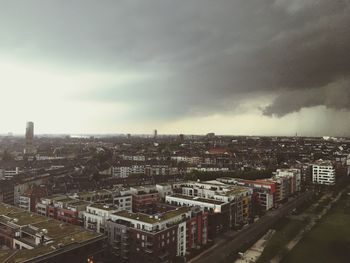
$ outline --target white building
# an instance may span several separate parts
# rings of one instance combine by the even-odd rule
[[[22,209],[27,211],[30,212],[30,197],[23,195],[22,194],[19,198],[19,207],[22,208]]]
[[[314,184],[331,185],[335,185],[336,177],[335,169],[331,162],[325,162],[321,163],[315,164],[312,167],[312,180]]]
[[[164,198],[168,195],[172,195],[173,193],[173,192],[171,184],[161,183],[156,185],[156,190],[158,191],[159,195],[162,199],[166,199]]]
[[[113,203],[118,209],[118,211],[126,210],[128,211],[132,211],[132,196],[130,192],[122,192],[122,191],[113,195]]]
[[[122,178],[126,178],[127,177],[131,174],[144,174],[145,172],[145,166],[143,165],[132,165],[130,166],[116,166],[112,168],[112,175],[116,177]]]
[[[166,196],[166,203],[177,206],[192,207],[198,206],[199,207],[203,210],[210,211],[217,213],[221,213],[223,210],[223,206],[227,206],[227,202],[216,200],[204,198],[194,197],[178,194],[175,194],[170,196]]]
[[[84,227],[91,230],[95,231],[98,233],[104,233],[105,231],[106,225],[106,221],[110,218],[111,214],[118,211],[118,209],[113,206],[106,205],[102,204],[92,204],[88,206],[87,206],[86,210],[84,213]]]

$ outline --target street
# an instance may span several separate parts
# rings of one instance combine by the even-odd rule
[[[279,208],[275,210],[270,211],[263,216],[256,222],[252,224],[248,227],[239,231],[230,231],[224,234],[215,240],[216,241],[215,245],[189,261],[187,262],[194,263],[206,263],[221,262],[229,257],[232,252],[238,252],[243,247],[255,241],[266,232],[281,218],[286,215],[313,195],[313,192],[305,192],[296,197],[289,201]]]

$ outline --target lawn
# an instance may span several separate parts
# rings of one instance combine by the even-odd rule
[[[350,196],[344,193],[339,201],[325,216],[300,242],[284,259],[282,263],[306,262],[329,263],[327,262],[336,263],[350,262]]]

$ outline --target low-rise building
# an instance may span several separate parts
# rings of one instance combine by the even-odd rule
[[[48,197],[42,198],[36,205],[36,212],[41,215],[56,219],[60,221],[69,223],[83,226],[84,218],[84,212],[89,204],[89,202],[84,201],[75,199],[64,195],[56,195]]]

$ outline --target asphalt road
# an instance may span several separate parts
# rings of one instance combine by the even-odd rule
[[[231,231],[222,235],[222,236],[215,240],[215,245],[189,261],[187,262],[194,263],[214,263],[221,262],[228,258],[232,252],[239,252],[241,248],[252,243],[257,240],[265,233],[281,218],[286,215],[309,198],[312,196],[313,192],[305,192],[296,197],[289,201],[279,208],[275,210],[270,211],[256,222],[252,224],[246,228],[240,231]]]

